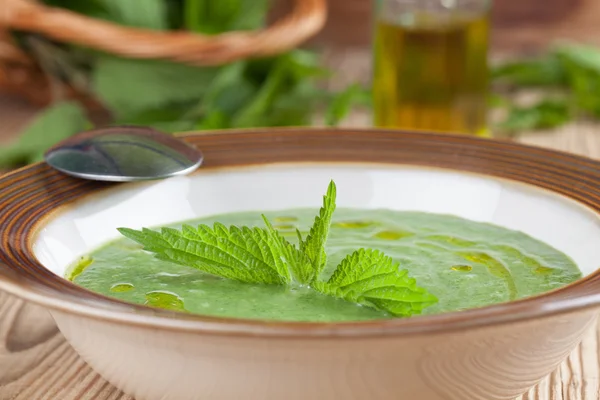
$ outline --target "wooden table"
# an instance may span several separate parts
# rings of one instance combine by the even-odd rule
[[[89,399],[106,400],[134,400],[113,387],[89,368],[66,342],[45,310],[0,293],[0,400],[85,400]],[[563,365],[534,389],[519,400],[600,400],[600,384],[599,351],[600,327],[588,334],[583,342]],[[600,126],[578,124],[553,132],[532,133],[518,139],[523,142],[600,158]],[[0,141],[9,137],[31,117],[33,110],[22,104],[0,96]],[[354,125],[362,125],[367,121],[360,118],[348,123]]]

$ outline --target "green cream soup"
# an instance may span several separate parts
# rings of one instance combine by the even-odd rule
[[[423,314],[434,314],[471,308],[520,299],[563,286],[581,277],[581,272],[569,257],[548,245],[522,233],[484,223],[479,223],[452,216],[417,212],[401,212],[386,210],[337,209],[334,216],[327,245],[328,263],[322,277],[327,278],[344,256],[361,247],[379,249],[399,263],[419,284],[437,297],[439,302],[424,310]],[[85,257],[70,271],[69,278],[78,284],[93,291],[129,302],[205,315],[292,321],[342,321],[392,318],[384,312],[324,295],[308,288],[247,284],[216,277],[191,268],[159,260],[129,239],[122,238],[108,244]],[[316,209],[295,209],[282,212],[266,212],[266,216],[289,241],[297,243],[296,228],[305,236],[314,219]],[[191,224],[220,222],[226,225],[264,226],[259,212],[247,212],[221,215],[185,222]]]

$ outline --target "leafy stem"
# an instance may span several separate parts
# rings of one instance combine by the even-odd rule
[[[311,288],[323,294],[384,311],[394,316],[409,316],[421,313],[423,309],[437,302],[437,298],[425,289],[417,286],[416,280],[408,276],[408,271],[399,269],[399,264],[378,250],[368,249],[358,249],[343,259],[328,280],[320,279],[327,260],[325,248],[333,214],[336,207],[336,184],[331,181],[321,207],[307,236],[304,240],[298,232],[299,246],[290,243],[276,230],[263,214],[265,228],[227,227],[217,222],[213,226],[201,225],[194,227],[184,224],[181,230],[170,228],[161,228],[160,232],[145,228],[138,230],[118,228],[122,235],[143,245],[145,250],[151,252],[159,259],[191,267],[213,275],[246,283],[261,284],[288,285],[293,281]]]

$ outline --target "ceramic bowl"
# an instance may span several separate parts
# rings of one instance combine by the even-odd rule
[[[512,399],[526,391],[558,367],[595,323],[600,301],[600,276],[596,269],[600,253],[600,163],[572,155],[505,142],[461,136],[390,131],[291,129],[190,134],[185,139],[203,149],[206,164],[194,175],[144,183],[108,184],[73,179],[54,171],[42,163],[0,177],[0,289],[46,307],[73,348],[103,377],[138,400],[237,399],[350,399],[489,400]],[[382,208],[446,213],[522,231],[570,255],[585,275],[582,279],[559,290],[524,300],[440,315],[350,323],[290,323],[206,317],[128,304],[88,292],[62,278],[66,267],[79,256],[118,236],[117,226],[154,226],[216,213],[249,210],[270,210],[319,205],[323,189],[332,178],[337,182],[339,207]]]

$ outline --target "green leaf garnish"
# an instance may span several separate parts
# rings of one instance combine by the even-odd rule
[[[310,282],[314,275],[314,273],[311,261],[307,255],[285,239],[279,233],[263,214],[263,219],[265,223],[269,238],[277,243],[277,248],[281,250],[281,256],[287,264],[291,274],[297,282],[304,283]]]
[[[326,282],[317,281],[313,284],[315,289],[325,294],[384,310],[395,316],[408,316],[419,313],[426,307],[436,303],[438,299],[424,289],[417,286],[415,279],[408,277],[408,270],[399,270],[399,264],[394,262],[390,257],[377,250],[367,249],[360,249],[347,256],[338,266],[330,279]]]
[[[208,273],[225,278],[248,283],[277,284],[285,284],[291,281],[286,261],[289,250],[267,230],[258,228],[237,227],[233,226],[228,228],[216,222],[213,227],[201,225],[195,228],[185,224],[181,230],[170,228],[163,228],[158,232],[145,228],[140,231],[124,228],[118,229],[123,235],[143,245],[145,250],[153,252],[157,258],[183,265],[193,267]]]
[[[312,263],[313,273],[311,278],[317,278],[322,271],[326,264],[327,258],[325,247],[333,213],[336,207],[336,188],[335,183],[331,181],[326,194],[323,199],[323,205],[320,209],[319,214],[315,219],[308,235],[304,241],[298,231],[300,242],[300,250],[305,253]]]
[[[378,250],[360,249],[347,256],[336,268],[329,280],[323,281],[320,276],[327,262],[325,248],[333,213],[336,207],[336,187],[332,180],[323,199],[323,204],[305,240],[298,231],[299,247],[287,241],[272,225],[263,214],[265,228],[228,227],[216,222],[213,227],[202,225],[195,227],[183,225],[181,230],[170,228],[161,228],[160,232],[144,228],[140,231],[127,228],[118,228],[120,233],[143,246],[144,250],[151,252],[159,259],[191,267],[213,275],[246,283],[282,285],[303,284],[323,294],[384,311],[393,316],[409,316],[421,313],[423,309],[437,302],[437,298],[425,289],[417,286],[415,279],[409,277],[407,270],[399,270],[399,264]]]

